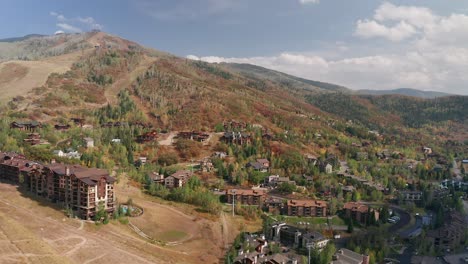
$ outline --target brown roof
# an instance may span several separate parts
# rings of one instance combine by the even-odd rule
[[[325,201],[317,200],[288,200],[287,206],[294,206],[311,207],[327,207],[327,203]]]
[[[180,170],[182,171],[178,171],[171,175],[169,176],[171,176],[178,179],[187,179],[192,176],[192,172],[189,170]]]
[[[95,185],[95,182],[105,176],[107,182],[111,183],[115,182],[115,178],[111,177],[107,171],[103,169],[91,168],[84,167],[79,165],[70,165],[55,163],[56,164],[51,164],[47,166],[50,170],[60,175],[65,175],[67,167],[70,169],[70,174],[75,176],[82,181],[90,185]],[[90,184],[92,180],[94,184]]]
[[[248,195],[259,196],[263,196],[265,193],[265,191],[263,190],[242,189],[229,189],[226,191],[228,195],[234,195],[232,194],[239,195]]]
[[[358,211],[362,213],[364,213],[368,212],[369,208],[368,206],[357,202],[349,202],[344,204],[344,209],[348,209],[354,211]]]

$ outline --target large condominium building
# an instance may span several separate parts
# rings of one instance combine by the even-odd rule
[[[349,202],[345,204],[344,203],[344,208],[345,214],[347,218],[350,218],[362,224],[366,224],[368,219],[368,218],[372,216],[372,214],[374,215],[376,222],[379,218],[379,213],[378,211],[368,207],[369,206],[356,202]]]
[[[247,205],[255,205],[262,206],[265,198],[265,191],[261,190],[257,190],[237,189],[230,189],[226,191],[227,201],[228,203],[232,203],[234,198],[236,203],[246,204]]]
[[[325,201],[313,200],[288,200],[287,205],[287,211],[289,216],[308,216],[319,217],[326,216],[327,214],[327,204]]]
[[[14,183],[22,185],[28,190],[37,195],[58,203],[71,210],[79,217],[85,219],[92,219],[100,208],[104,209],[109,213],[115,212],[115,201],[114,186],[115,178],[111,177],[106,170],[92,168],[88,168],[76,165],[55,164],[43,165],[27,160],[24,156],[10,153],[0,153],[0,178]]]

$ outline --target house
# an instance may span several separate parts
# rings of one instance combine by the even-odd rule
[[[255,205],[262,206],[264,202],[266,193],[264,190],[242,189],[228,189],[226,192],[227,199],[227,203],[233,203],[233,201],[239,203],[247,205]]]
[[[251,138],[250,134],[241,132],[225,132],[223,136],[221,137],[221,141],[227,144],[235,144],[239,145],[250,144],[251,142]]]
[[[348,186],[344,186],[342,187],[343,197],[346,197],[346,194],[349,193],[353,193],[355,189],[354,186],[350,185],[346,185]]]
[[[246,168],[251,168],[256,171],[263,172],[268,172],[268,167],[264,166],[262,163],[256,162],[249,162],[248,164],[247,162]]]
[[[43,125],[39,122],[33,120],[31,121],[25,121],[21,122],[19,121],[15,121],[10,124],[10,128],[15,129],[23,130],[34,131],[38,128],[41,128],[42,126]]]
[[[468,175],[468,159],[464,159],[463,161],[462,159],[461,169],[463,173],[464,170],[464,174]]]
[[[305,248],[309,247],[309,246],[314,249],[321,250],[328,244],[329,240],[324,237],[321,233],[315,231],[311,231],[304,234],[302,240],[302,247]]]
[[[337,251],[333,257],[331,264],[369,264],[371,258],[367,255],[363,255],[350,250],[345,248],[342,248]]]
[[[170,189],[174,188],[178,188],[184,186],[187,182],[193,175],[192,171],[186,170],[181,170],[183,171],[178,171],[164,179],[164,184],[166,188],[170,188]]]
[[[362,224],[366,224],[371,216],[374,215],[375,219],[373,220],[377,221],[379,218],[379,213],[378,211],[373,209],[366,205],[362,204],[358,202],[347,202],[349,203],[345,203],[343,209],[345,212],[346,217],[354,220]]]
[[[154,130],[147,132],[137,136],[136,141],[138,143],[143,144],[143,143],[156,141],[158,137],[158,132]]]
[[[74,150],[70,148],[71,149],[67,149],[67,152],[65,152],[61,150],[55,150],[53,151],[53,155],[60,157],[72,159],[79,159],[81,158],[81,154],[77,151],[74,151]]]
[[[210,136],[210,134],[202,132],[194,131],[190,131],[188,132],[179,132],[177,136],[179,138],[201,142],[205,142],[209,140]]]
[[[71,126],[68,124],[56,124],[55,123],[54,128],[59,131],[64,131],[70,129]]]
[[[302,177],[307,183],[308,184],[313,184],[314,180],[313,176],[303,175]]]
[[[53,153],[53,155],[60,157],[64,157],[65,155],[65,153],[61,150],[54,150]]]
[[[199,163],[201,173],[202,172],[210,172],[214,170],[214,166],[210,158],[203,158]]]
[[[270,167],[270,163],[267,159],[263,159],[263,158],[261,159],[257,159],[256,161],[261,164],[262,164],[263,167],[268,168]]]
[[[84,146],[87,148],[93,148],[94,146],[94,141],[93,139],[89,137],[85,137],[83,140],[84,142]]]
[[[159,172],[152,172],[149,176],[152,182],[153,182],[157,184],[164,184],[164,175],[162,174],[157,173]]]
[[[24,142],[31,145],[36,145],[40,144],[41,140],[41,137],[39,133],[30,133],[26,136],[28,137],[24,139]]]
[[[287,177],[281,177],[278,175],[271,175],[267,177],[266,177],[264,181],[265,186],[269,186],[274,188],[283,183],[287,183],[291,184],[296,185],[296,182],[291,180]]]
[[[284,214],[286,210],[285,208],[285,204],[283,200],[284,199],[273,197],[269,197],[265,199],[264,203],[264,207],[263,209],[272,214],[278,214],[276,215],[283,214]]]
[[[241,130],[241,131],[246,129],[247,127],[247,123],[240,121],[230,120],[232,121],[227,121],[223,122],[223,126],[225,131],[232,130]]]
[[[308,163],[313,165],[315,166],[317,162],[318,158],[314,155],[310,154],[305,154],[304,157]]]
[[[320,217],[327,216],[327,204],[325,201],[315,200],[288,200],[287,205],[287,216],[295,216],[316,217]]]
[[[320,165],[320,169],[321,171],[326,173],[327,174],[331,174],[333,171],[333,167],[330,163],[326,162]]]
[[[267,235],[276,242],[280,242],[282,245],[291,247],[296,248],[306,248],[309,246],[315,249],[321,250],[326,246],[329,240],[325,238],[322,234],[313,231],[311,232],[303,229],[288,225],[284,223],[276,223],[271,226]]]
[[[381,151],[376,153],[376,156],[380,159],[389,159],[391,156],[391,154],[389,150],[388,149],[384,149]]]
[[[422,201],[423,193],[420,191],[404,191],[400,192],[400,194],[401,199],[405,202],[411,202],[418,203]]]
[[[429,241],[433,244],[436,249],[439,249],[444,251],[449,250],[454,250],[462,244],[466,230],[467,225],[465,217],[457,211],[452,211],[445,215],[443,226],[437,229],[428,231],[426,236]]]
[[[224,159],[228,156],[226,152],[214,152],[212,156],[212,157],[222,159]]]
[[[144,165],[147,163],[147,157],[143,156],[140,156],[137,161],[139,164]]]

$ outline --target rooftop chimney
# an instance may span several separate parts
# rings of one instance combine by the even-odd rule
[[[365,264],[369,264],[370,259],[369,255],[363,255],[363,262],[361,263]]]
[[[65,168],[65,174],[66,176],[70,176],[70,169],[67,165]]]

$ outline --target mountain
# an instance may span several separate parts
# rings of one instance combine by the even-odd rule
[[[259,124],[276,133],[310,133],[314,131],[341,133],[350,119],[363,128],[386,130],[396,127],[416,127],[448,121],[465,122],[466,97],[454,96],[439,100],[423,99],[411,97],[361,95],[339,85],[308,80],[254,65],[229,63],[209,63],[182,58],[144,47],[128,40],[102,32],[79,33],[29,38],[8,44],[10,48],[21,52],[29,60],[19,60],[12,55],[0,65],[0,89],[4,91],[0,98],[5,100],[15,98],[8,103],[11,110],[22,110],[23,116],[43,121],[59,120],[76,115],[85,116],[95,123],[126,119],[149,122],[162,129],[211,131],[215,126],[232,119]],[[126,91],[135,105],[130,113],[124,115],[112,113],[112,108],[103,116],[95,116],[95,111],[107,105],[114,106],[121,100],[121,91]],[[338,128],[329,124],[343,124]]]
[[[0,39],[0,42],[15,42],[27,40],[27,39],[35,37],[43,37],[46,35],[36,34],[29,34],[22,37],[14,37],[10,38]]]
[[[448,93],[433,91],[425,91],[409,88],[398,88],[400,89],[386,90],[357,90],[356,93],[366,95],[401,95],[417,97],[422,98],[426,98],[430,99],[433,98],[449,96],[454,95]]]
[[[310,91],[325,92],[351,92],[348,88],[341,86],[333,84],[322,82],[310,80],[294,76],[277,71],[254,65],[249,64],[229,63],[222,63],[220,64],[226,67],[226,68],[253,79],[269,80],[277,83],[286,88],[301,89]]]
[[[468,134],[468,96],[456,96],[428,99],[397,95],[358,95],[341,86],[308,80],[260,67],[244,64],[209,63],[183,58],[141,46],[137,43],[102,32],[28,38],[17,42],[0,43],[0,47],[11,51],[0,64],[0,150],[20,152],[34,160],[51,161],[53,150],[73,148],[83,154],[76,163],[116,171],[125,197],[130,199],[136,185],[147,189],[147,193],[172,201],[163,204],[164,208],[180,206],[180,202],[194,204],[193,211],[181,225],[180,214],[172,214],[168,219],[175,225],[168,225],[171,234],[189,222],[196,226],[194,237],[187,234],[175,250],[159,245],[163,232],[147,220],[160,217],[147,209],[150,199],[137,193],[145,212],[143,216],[135,218],[131,222],[145,233],[155,237],[155,248],[145,240],[147,247],[135,247],[135,252],[154,252],[156,247],[165,250],[153,257],[159,262],[186,263],[189,256],[193,263],[214,263],[206,255],[221,257],[225,252],[225,244],[233,242],[238,232],[223,233],[231,227],[253,232],[262,227],[258,220],[246,221],[240,215],[251,215],[250,210],[239,207],[231,225],[208,212],[221,213],[221,219],[229,218],[211,189],[237,186],[242,188],[263,182],[263,174],[244,169],[248,162],[260,158],[269,158],[272,173],[286,175],[298,181],[305,181],[301,175],[314,175],[314,184],[306,189],[303,197],[310,197],[330,191],[330,186],[354,183],[332,174],[322,175],[315,166],[304,171],[306,152],[319,157],[319,165],[326,161],[338,165],[338,161],[349,159],[349,170],[358,175],[393,188],[406,183],[406,174],[418,176],[407,169],[407,161],[398,159],[377,161],[376,154],[385,150],[398,151],[411,160],[426,158],[420,146],[429,146],[439,155],[465,157]],[[216,169],[209,173],[198,173],[201,182],[189,181],[188,188],[168,190],[150,181],[149,175],[169,174],[212,155],[216,150],[228,153],[227,161],[213,160]],[[218,132],[244,130],[241,138],[251,140],[251,144],[230,144],[221,142]],[[33,133],[10,128],[12,121],[40,121],[43,125]],[[373,197],[362,184],[356,182],[356,196]],[[172,261],[170,253],[182,249],[185,259]],[[350,160],[364,150],[370,159],[360,162]],[[84,137],[93,137],[95,147],[83,148]],[[128,234],[128,226],[115,223],[109,231],[118,232],[119,225]],[[427,174],[435,160],[418,166]],[[206,137],[210,138],[203,143],[180,138]],[[39,138],[42,144],[32,146],[28,137]],[[251,223],[255,228],[247,229],[244,223]],[[123,240],[117,232],[112,239]],[[184,212],[192,212],[184,204]],[[193,251],[203,257],[193,257]],[[64,158],[56,161],[73,162]],[[240,134],[229,134],[238,139]],[[174,145],[173,138],[180,134]],[[207,238],[200,243],[199,237]]]

